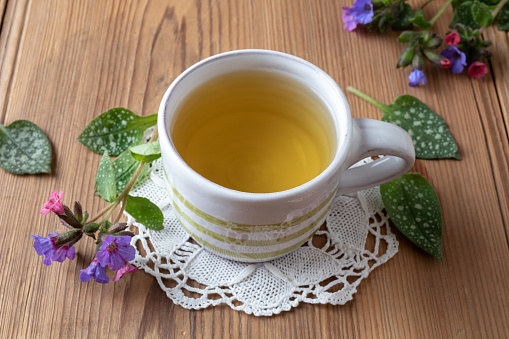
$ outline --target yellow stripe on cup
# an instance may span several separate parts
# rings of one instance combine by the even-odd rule
[[[164,171],[167,183],[174,194],[184,206],[188,208],[191,212],[198,216],[202,219],[210,223],[229,230],[240,232],[266,232],[274,230],[275,226],[279,230],[286,228],[292,227],[306,221],[315,215],[327,205],[330,203],[335,194],[336,190],[335,188],[330,195],[321,203],[310,211],[303,215],[286,222],[279,224],[254,225],[235,223],[220,219],[209,214],[201,210],[193,205],[182,196],[171,184],[166,174],[166,171]]]
[[[185,230],[200,244],[220,255],[233,259],[244,261],[253,261],[268,260],[286,254],[305,243],[316,231],[326,218],[335,190],[319,205],[303,215],[281,224],[257,225],[235,224],[210,215],[197,208],[184,198],[170,183],[166,175],[167,182],[173,194],[172,201],[176,217]],[[293,226],[297,227],[293,230],[288,229]],[[250,232],[252,236],[248,237]]]
[[[296,243],[288,247],[283,248],[268,252],[262,252],[264,251],[248,253],[229,250],[218,246],[211,243],[205,240],[198,236],[186,227],[185,224],[177,214],[175,215],[187,233],[191,235],[193,239],[194,239],[203,246],[217,253],[218,254],[228,258],[233,259],[244,261],[256,261],[273,259],[288,253],[301,246],[315,233],[318,227],[310,234]],[[325,219],[327,212],[322,219],[318,219],[318,222],[321,224]],[[227,247],[230,244],[226,244]]]

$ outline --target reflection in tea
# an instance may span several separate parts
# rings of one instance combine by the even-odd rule
[[[177,110],[175,119],[170,132],[172,141],[180,155],[189,166],[202,176],[222,186],[239,191],[258,193],[267,193],[287,190],[309,181],[321,173],[331,162],[335,148],[335,133],[326,107],[312,91],[299,81],[279,73],[258,70],[229,73],[215,78],[198,87],[186,97]]]

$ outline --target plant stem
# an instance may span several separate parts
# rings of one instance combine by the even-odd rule
[[[88,221],[89,222],[93,222],[97,220],[98,219],[112,208],[112,204],[109,204],[98,213],[98,214]]]
[[[445,5],[441,8],[429,22],[432,26],[434,23],[451,3],[452,3],[453,0],[448,0]]]
[[[125,208],[125,204],[127,196],[130,191],[136,182],[144,167],[146,163],[141,161],[136,171],[124,189],[113,203],[110,204],[100,211],[95,217],[90,220],[90,222],[96,221],[98,219],[106,213],[106,215],[102,220],[107,220],[111,216],[113,212],[119,204],[122,201],[122,206],[121,210],[116,219],[114,223],[118,222]],[[150,142],[157,140],[158,136],[158,131],[156,127],[152,136],[149,141]]]
[[[507,2],[509,0],[502,0],[497,6],[492,13],[493,18],[495,18],[502,8]]]
[[[370,97],[367,95],[352,87],[348,86],[346,90],[358,96],[364,100],[379,108],[384,111],[389,110],[389,106],[383,104]]]

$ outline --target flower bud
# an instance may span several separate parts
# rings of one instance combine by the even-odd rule
[[[442,39],[442,38],[436,35],[435,35],[426,43],[425,47],[429,48],[430,49],[435,49],[441,46],[443,40]]]
[[[397,68],[409,66],[408,65],[411,63],[415,53],[415,48],[412,46],[410,46],[405,49],[398,62],[397,67]]]
[[[81,223],[83,219],[83,212],[82,207],[80,203],[81,202],[75,201],[74,206],[74,214],[77,220]]]
[[[134,237],[135,235],[135,233],[131,231],[125,230],[126,231],[121,231],[114,234],[117,236],[127,236]]]
[[[416,52],[412,60],[412,65],[413,69],[415,69],[422,70],[424,62],[424,58],[421,52],[419,51]]]
[[[460,43],[461,39],[460,35],[455,32],[451,32],[445,37],[445,41],[447,44],[455,46],[456,45]]]
[[[109,227],[107,231],[108,231],[109,234],[113,234],[124,230],[128,227],[127,224],[128,223],[123,222],[121,223],[117,223]]]
[[[56,240],[55,245],[56,246],[60,246],[68,243],[72,243],[72,244],[68,246],[71,246],[80,239],[82,235],[82,231],[79,229],[73,229],[71,230],[57,235],[53,238]]]

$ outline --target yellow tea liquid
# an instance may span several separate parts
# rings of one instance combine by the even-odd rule
[[[172,141],[180,155],[189,166],[202,176],[222,186],[235,190],[256,193],[266,193],[287,190],[309,181],[321,173],[331,163],[335,146],[335,134],[331,120],[324,105],[316,95],[302,83],[285,75],[272,72],[255,70],[230,73],[214,78],[192,91],[177,109],[176,118],[170,132]]]

